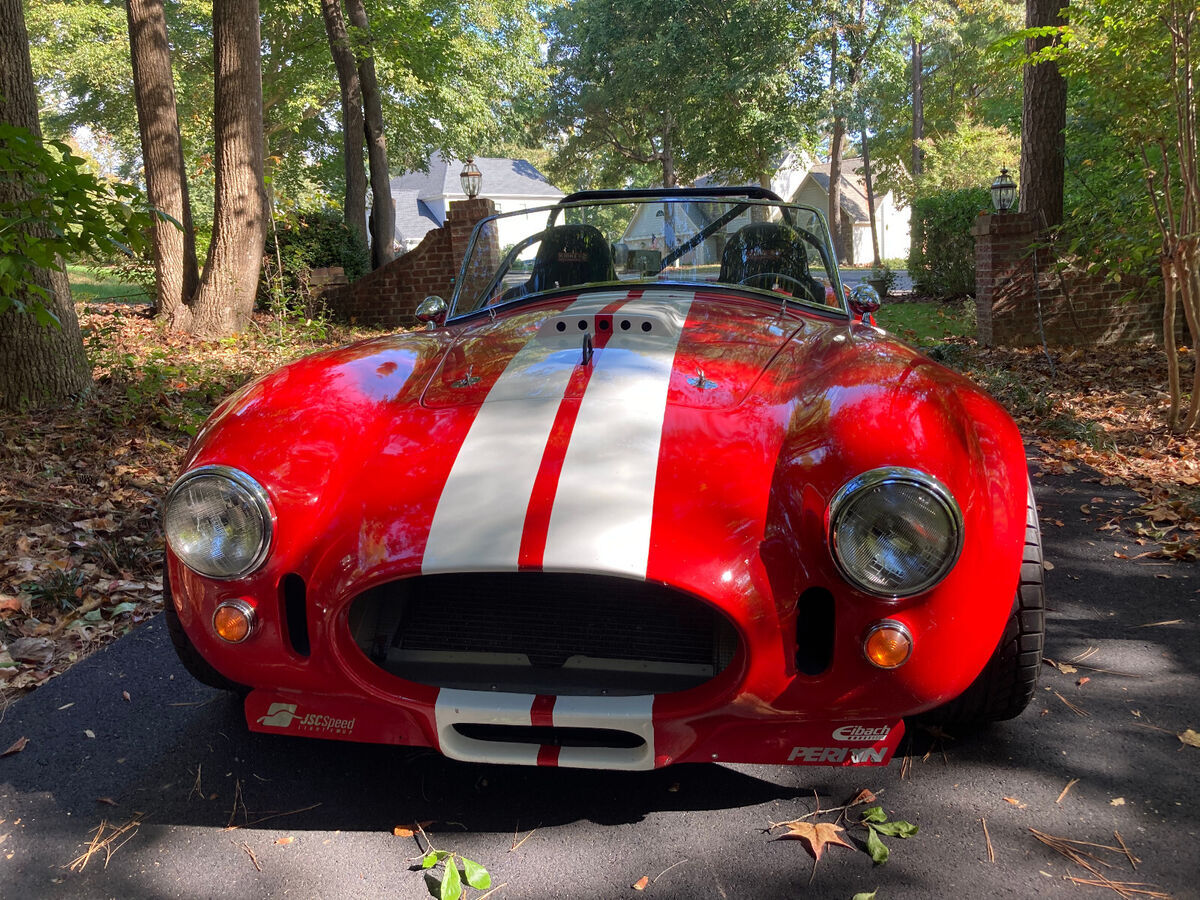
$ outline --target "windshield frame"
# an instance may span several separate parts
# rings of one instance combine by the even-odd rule
[[[569,195],[554,205],[534,207],[486,216],[475,224],[456,278],[446,321],[465,319],[485,313],[494,316],[497,312],[555,293],[593,289],[574,285],[491,302],[460,312],[467,272],[486,224],[504,219],[545,214],[547,223],[541,230],[531,233],[508,249],[484,288],[475,296],[495,292],[521,251],[536,242],[572,210],[614,205],[685,203],[727,203],[730,207],[661,259],[660,273],[751,207],[757,206],[780,211],[780,221],[794,229],[819,255],[839,306],[822,305],[798,298],[790,298],[769,290],[724,282],[705,282],[688,279],[668,279],[599,282],[596,289],[623,284],[643,289],[688,286],[715,291],[743,292],[758,299],[776,302],[783,308],[799,309],[840,319],[853,317],[841,279],[827,221],[821,210],[807,205],[782,201],[769,191],[755,187],[708,190],[693,189],[609,191],[588,191]],[[799,212],[811,216],[820,232],[796,224]]]

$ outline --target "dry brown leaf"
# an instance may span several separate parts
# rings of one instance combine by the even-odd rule
[[[21,736],[7,749],[2,753],[0,753],[0,757],[4,757],[18,753],[24,750],[28,742],[28,738],[24,736]]]
[[[804,821],[785,823],[788,829],[787,833],[781,835],[779,839],[799,839],[805,843],[816,860],[819,860],[826,845],[839,845],[854,849],[853,845],[844,840],[841,835],[845,830],[839,826],[831,823],[822,822],[816,823]]]
[[[1021,809],[1027,808],[1027,805],[1016,798],[1005,796],[1007,797],[1003,797],[1004,801]]]
[[[128,702],[132,699],[128,691],[122,691],[122,697],[124,701]]]
[[[1194,730],[1189,728],[1182,733],[1178,735],[1179,740],[1186,745],[1198,748],[1200,748],[1200,734]]]
[[[874,802],[877,798],[875,793],[868,789],[862,789],[848,805],[849,807]]]
[[[649,879],[648,876],[643,876],[632,885],[633,889],[639,891],[644,891],[649,883]]]
[[[428,827],[433,824],[433,820],[427,820],[417,823],[407,823],[409,824],[394,827],[393,831],[393,835],[399,837],[412,837],[423,829]]]
[[[275,840],[274,843],[278,845],[288,845],[292,844],[295,840],[293,836],[285,836]]]

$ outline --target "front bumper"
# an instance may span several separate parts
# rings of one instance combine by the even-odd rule
[[[727,710],[685,718],[656,718],[655,698],[649,695],[620,697],[558,696],[441,689],[433,703],[391,703],[348,696],[256,689],[245,698],[245,714],[250,730],[266,733],[433,748],[451,758],[472,762],[642,771],[682,762],[727,762],[784,765],[887,765],[904,735],[904,721],[762,721]]]

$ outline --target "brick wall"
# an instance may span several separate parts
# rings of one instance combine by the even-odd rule
[[[415,313],[417,305],[427,296],[436,294],[450,300],[472,229],[479,220],[496,212],[491,200],[477,199],[451,202],[445,226],[429,231],[417,247],[350,284],[325,291],[323,298],[336,318],[355,324],[398,328],[417,324]],[[492,250],[485,240],[484,252]],[[483,264],[492,262],[490,252]]]
[[[985,344],[1016,347],[1040,344],[1039,313],[1047,344],[1055,346],[1086,346],[1098,344],[1161,341],[1162,294],[1127,278],[1118,283],[1100,275],[1091,275],[1071,265],[1060,266],[1054,246],[1045,247],[1038,228],[1039,216],[1027,213],[997,215],[980,214],[971,230],[976,240],[976,309],[979,340]]]

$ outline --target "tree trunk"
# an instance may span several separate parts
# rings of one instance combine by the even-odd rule
[[[841,184],[841,159],[844,149],[846,125],[844,117],[836,116],[833,123],[833,132],[831,140],[829,182],[828,194],[829,198],[828,211],[829,221],[835,252],[840,263],[849,262],[849,254],[842,236]]]
[[[372,264],[375,269],[394,259],[395,213],[390,188],[390,175],[387,158],[387,148],[383,125],[381,101],[370,43],[369,24],[363,0],[346,0],[346,7],[351,24],[361,32],[362,49],[358,54],[358,72],[364,105],[366,134],[372,198],[370,225],[372,240]]]
[[[923,174],[924,150],[919,146],[924,134],[923,83],[923,49],[921,41],[915,35],[912,39],[912,157],[911,166],[914,182]]]
[[[267,212],[263,176],[263,140],[259,18],[258,0],[213,0],[213,21],[215,69],[215,210],[213,234],[199,290],[190,309],[189,331],[201,337],[216,338],[239,332],[249,323],[255,304],[267,224]]]
[[[1023,99],[1019,205],[1020,212],[1043,211],[1047,225],[1053,227],[1062,223],[1065,168],[1065,133],[1067,84],[1054,61],[1025,66],[1023,70],[1024,95]],[[1058,26],[1064,24],[1061,14],[1067,5],[1067,0],[1026,0],[1026,27]],[[1031,53],[1057,42],[1057,38],[1031,38],[1026,40],[1026,52]]]
[[[834,110],[833,127],[831,139],[829,181],[828,190],[828,217],[834,251],[838,262],[844,262],[848,259],[841,233],[841,212],[840,193],[841,159],[844,148],[845,128],[845,119]],[[837,62],[840,44],[839,36],[835,33],[831,39],[830,56],[830,76],[829,83],[831,92],[837,88]]]
[[[194,234],[174,90],[166,22],[162,0],[127,0],[126,7],[131,49],[134,91],[149,202],[155,208],[175,221],[155,220],[152,234],[158,311],[170,321],[175,318],[195,294],[199,281]]]
[[[872,176],[867,135],[865,125],[860,132],[860,137],[862,148],[864,172],[864,178],[869,219],[872,240],[873,260],[873,266],[880,267],[881,263]]]
[[[661,155],[664,188],[673,188],[677,186],[677,177],[675,167],[673,137],[673,122],[669,116],[663,131],[663,145]]]
[[[50,294],[42,303],[59,321],[59,325],[40,326],[32,315],[12,307],[0,315],[0,408],[15,410],[37,403],[60,403],[87,390],[92,381],[66,274],[52,270],[36,270],[34,282]],[[29,40],[25,25],[21,0],[0,0],[0,121],[27,129],[40,137],[41,133],[29,52]],[[20,206],[29,195],[18,179],[4,178],[0,180],[0,207]]]
[[[361,86],[340,0],[321,0],[322,14],[340,87],[343,131],[343,148],[345,177],[344,218],[346,225],[367,241],[366,204],[367,180],[363,157],[365,129]]]

